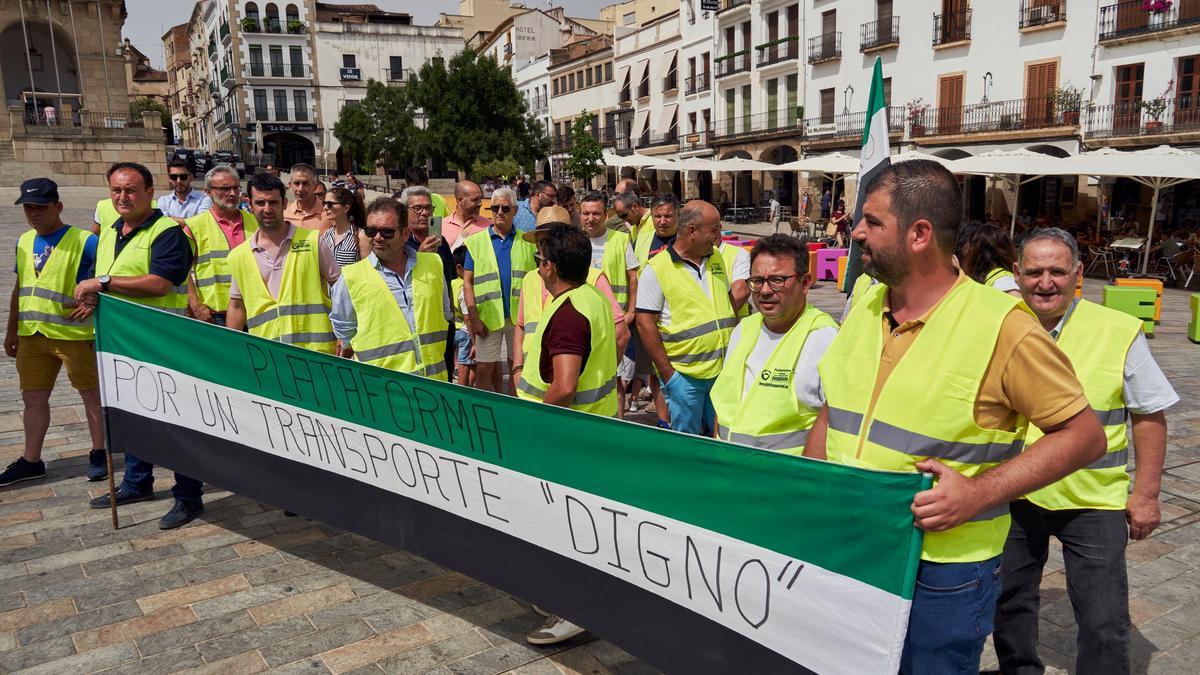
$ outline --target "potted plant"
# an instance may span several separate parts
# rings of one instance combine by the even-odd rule
[[[1140,101],[1137,105],[1140,110],[1146,113],[1150,118],[1145,124],[1146,133],[1153,134],[1161,133],[1164,126],[1161,118],[1169,102],[1171,92],[1174,83],[1172,79],[1167,85],[1163,93],[1154,98]]]
[[[920,96],[911,100],[906,103],[907,117],[910,127],[910,135],[913,137],[923,137],[926,133],[926,128],[925,117],[930,107],[929,103],[925,103]]]
[[[1062,114],[1062,122],[1067,125],[1078,125],[1082,94],[1082,89],[1069,86],[1062,88],[1056,88],[1047,95],[1048,102]]]
[[[293,34],[299,34],[305,32],[305,24],[297,19],[292,19],[287,21],[287,32]]]
[[[1167,21],[1167,14],[1173,4],[1173,0],[1142,0],[1142,9],[1148,13],[1148,25],[1152,28],[1159,28]]]

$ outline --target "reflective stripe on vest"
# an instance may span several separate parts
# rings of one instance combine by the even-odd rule
[[[509,316],[504,316],[503,293],[497,260],[491,238],[492,227],[465,238],[465,242],[474,267],[472,281],[477,317],[489,331],[501,330],[507,321],[515,324],[522,282],[527,272],[536,268],[534,260],[535,246],[522,238],[519,233],[514,233],[515,238],[510,251],[511,266]]]
[[[539,325],[544,309],[549,304],[550,299],[539,274],[533,273],[526,276],[522,284],[520,296],[520,314],[524,322],[522,327],[523,335],[521,347],[522,353],[527,355]],[[594,268],[589,268],[588,275],[588,283],[594,286],[602,272]]]
[[[417,253],[411,276],[411,290],[413,323],[411,327],[377,265],[377,260],[372,256],[343,268],[342,273],[357,319],[357,330],[350,342],[359,361],[395,371],[447,380],[444,354],[448,323],[444,314],[445,281],[440,257],[433,253]]]
[[[587,319],[590,329],[590,350],[576,386],[576,392],[569,407],[574,410],[615,418],[617,411],[616,378],[616,348],[614,320],[609,299],[588,283],[559,295],[548,304],[543,313],[542,326],[534,335],[526,359],[527,367],[523,369],[517,388],[518,397],[530,400],[542,401],[549,384],[541,379],[540,368],[543,332],[556,311],[569,299],[574,309]]]
[[[296,227],[285,260],[278,298],[272,296],[259,270],[253,249],[255,238],[251,237],[231,251],[227,259],[229,271],[238,285],[246,312],[246,325],[250,334],[325,353],[334,353],[337,346],[328,315],[331,305],[326,284],[320,270],[317,232]]]
[[[727,273],[729,276],[731,289],[733,284],[732,275],[735,262],[739,251],[744,251],[745,249],[732,245],[727,242],[722,242],[718,247],[722,257]],[[740,319],[750,316],[750,304],[748,299],[735,314]]]
[[[884,337],[883,307],[888,289],[882,283],[862,289],[838,335],[818,366],[829,409],[826,448],[830,461],[885,470],[914,471],[917,462],[934,457],[968,477],[976,476],[1020,453],[1026,431],[1023,418],[1013,430],[983,429],[975,421],[974,404],[1005,318],[1021,301],[962,277],[932,311],[913,345],[904,353],[875,396]],[[944,532],[925,532],[922,559],[938,562],[978,562],[1001,554],[1010,522],[1006,505],[977,515],[968,522]]]
[[[194,270],[196,289],[202,303],[214,311],[219,312],[227,311],[232,276],[229,272],[228,259],[230,251],[227,237],[217,222],[213,209],[208,209],[186,220],[187,225],[196,243],[197,253]],[[239,210],[242,226],[247,240],[253,238],[258,228],[257,220],[252,214]]]
[[[1050,485],[1033,492],[1026,497],[1030,502],[1049,510],[1084,509],[1121,510],[1125,508],[1129,492],[1127,418],[1124,397],[1124,367],[1129,348],[1142,329],[1141,321],[1120,312],[1083,299],[1076,302],[1057,340],[1058,345],[1069,358],[1086,396],[1104,428],[1107,443],[1106,454],[1085,467]],[[1033,444],[1043,433],[1031,425],[1026,438],[1027,444]]]
[[[599,269],[605,273],[617,302],[623,309],[627,307],[628,297],[628,271],[626,265],[626,256],[630,246],[630,236],[622,231],[606,230],[605,237],[604,252]]]
[[[731,331],[737,322],[730,302],[728,277],[720,255],[712,255],[707,258],[704,281],[709,287],[707,294],[695,276],[672,257],[670,250],[651,258],[649,264],[654,270],[665,298],[670,307],[669,324],[664,325],[659,317],[659,331],[667,355],[675,369],[687,376],[711,380],[719,374]]]
[[[96,275],[109,275],[115,277],[137,277],[149,274],[152,246],[159,236],[171,229],[181,227],[178,223],[169,217],[160,215],[155,221],[138,228],[144,231],[133,236],[122,249],[119,256],[114,254],[119,232],[112,226],[102,226],[97,250]],[[182,315],[187,314],[187,283],[172,287],[165,296],[151,297],[134,297],[108,290],[109,294],[135,303]]]
[[[795,391],[795,369],[808,338],[814,330],[837,327],[832,317],[809,304],[783,337],[775,344],[760,373],[755,372],[751,383],[747,386],[747,362],[763,333],[763,316],[757,313],[743,321],[741,337],[727,358],[709,394],[717,417],[719,437],[725,440],[764,449],[796,455],[802,454],[808,431],[816,421],[817,411],[798,402]]]

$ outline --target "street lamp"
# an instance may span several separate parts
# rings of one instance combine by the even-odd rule
[[[854,92],[854,88],[848,84],[844,91],[844,113],[848,114],[850,111],[850,103],[852,96]]]
[[[988,94],[988,90],[993,81],[993,76],[990,71],[983,74],[983,92],[982,103],[989,103]]]

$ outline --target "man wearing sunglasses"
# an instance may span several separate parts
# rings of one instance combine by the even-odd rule
[[[494,193],[492,199],[493,223],[488,229],[470,236],[465,241],[468,253],[464,266],[464,294],[467,311],[465,318],[468,329],[476,338],[477,382],[480,389],[503,392],[499,362],[506,344],[510,373],[513,353],[521,347],[514,343],[514,330],[521,286],[524,276],[535,269],[534,245],[517,236],[513,224],[517,202],[515,192],[510,188],[501,188]]]
[[[173,219],[181,225],[185,224],[185,220],[194,216],[212,207],[212,200],[203,192],[192,189],[192,174],[186,162],[180,159],[176,159],[169,162],[167,175],[171,191],[157,199],[157,207],[164,215]]]
[[[751,253],[751,277],[746,281],[760,311],[743,320],[732,332],[723,367],[710,394],[717,419],[718,437],[724,440],[791,455],[801,455],[807,435],[824,403],[816,365],[836,335],[836,324],[830,316],[807,303],[807,293],[814,279],[807,269],[808,250],[794,238],[778,234],[758,240]]]
[[[557,204],[557,190],[552,182],[542,180],[534,183],[529,199],[518,203],[518,209],[514,221],[516,231],[523,232],[533,231],[536,227],[536,215],[541,208]]]
[[[338,342],[338,354],[344,357],[357,356],[358,360],[392,370],[447,381],[448,375],[445,353],[447,330],[453,317],[441,261],[437,254],[420,252],[410,244],[407,222],[409,214],[407,208],[388,197],[379,197],[368,206],[364,233],[371,243],[371,252],[367,258],[343,268],[342,276],[333,287],[330,320]]]
[[[196,247],[193,271],[188,283],[188,303],[192,316],[198,320],[224,326],[228,307],[231,278],[227,259],[231,250],[242,243],[258,229],[257,221],[253,215],[240,209],[240,183],[235,169],[227,165],[213,168],[205,176],[206,189],[211,200],[212,207],[188,219],[184,228],[190,232]]]

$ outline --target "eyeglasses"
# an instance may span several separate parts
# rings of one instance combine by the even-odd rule
[[[215,192],[226,193],[226,194],[230,193],[239,189],[239,185],[234,185],[232,186],[210,186],[208,189]]]
[[[393,238],[400,230],[399,229],[385,228],[364,227],[363,230],[367,237],[371,239],[374,239],[376,235],[382,236],[384,239],[389,240]]]
[[[168,174],[168,179],[171,181],[183,180],[191,178],[190,174]]]
[[[408,206],[409,210],[421,212],[428,212],[433,210],[433,205],[416,205],[409,207]]]
[[[757,292],[761,291],[764,282],[774,291],[778,291],[782,289],[789,279],[801,277],[797,273],[790,275],[773,275],[766,277],[751,277],[747,279],[747,284],[752,291]]]
[[[498,205],[492,205],[491,210],[495,213],[504,214],[513,211],[514,207],[510,206]]]
[[[334,201],[324,201],[323,203],[324,207],[328,208],[332,208],[335,206],[345,205],[343,203]]]

